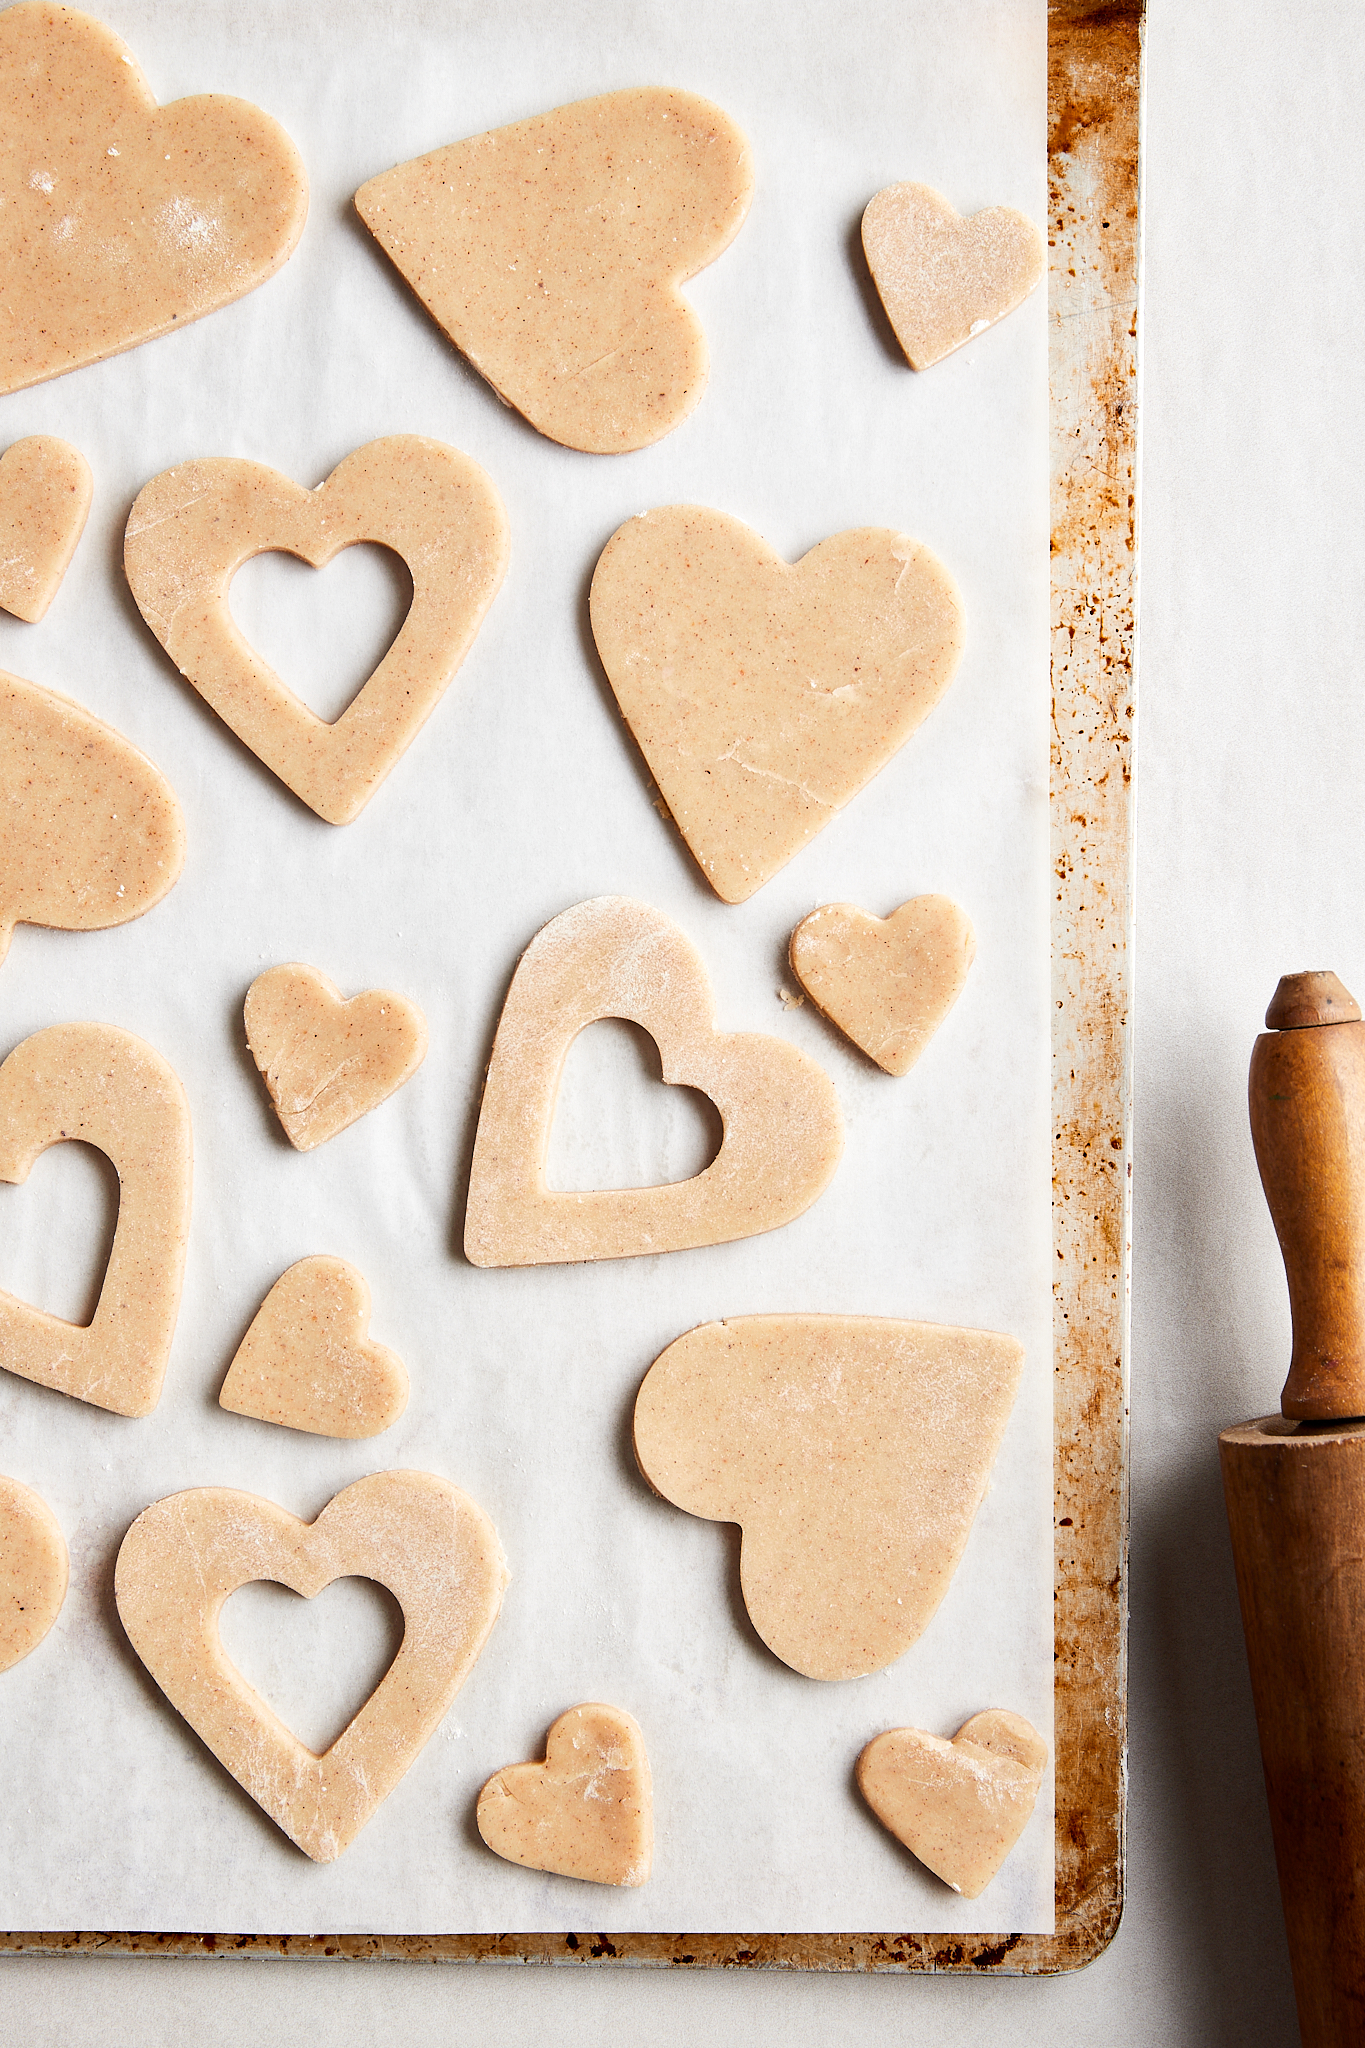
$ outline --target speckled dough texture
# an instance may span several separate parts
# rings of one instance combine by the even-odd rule
[[[361,1273],[341,1259],[316,1255],[293,1264],[271,1288],[234,1357],[218,1398],[224,1410],[314,1434],[350,1439],[374,1437],[392,1425],[404,1411],[409,1393],[408,1374],[396,1353],[368,1339],[371,1293]]]
[[[285,1133],[296,1150],[309,1151],[346,1129],[402,1086],[423,1062],[428,1042],[425,1020],[418,1006],[390,991],[368,990],[344,1002],[337,987],[316,969],[296,962],[268,970],[251,984],[244,1004],[246,1038]]]
[[[499,1613],[507,1572],[495,1529],[481,1509],[450,1482],[429,1473],[390,1471],[363,1478],[336,1495],[311,1525],[259,1496],[223,1487],[200,1487],[171,1496],[146,1509],[130,1527],[117,1556],[115,1589],[119,1615],[132,1645],[172,1705],[262,1809],[314,1862],[331,1862],[345,1850],[411,1766],[471,1670]],[[392,1592],[405,1617],[402,1646],[380,1684],[337,1740],[321,1757],[305,1747],[244,1680],[222,1649],[218,1621],[224,1601],[241,1586],[259,1579],[276,1580],[308,1599],[349,1574],[372,1579]]]
[[[741,1524],[740,1585],[753,1626],[774,1654],[805,1676],[832,1681],[879,1671],[900,1657],[932,1620],[962,1556],[1018,1389],[1024,1350],[1013,1337],[988,1332],[858,1316],[780,1314],[743,1317],[698,1327],[672,1343],[650,1367],[634,1407],[634,1447],[641,1471],[657,1493],[692,1515]]]
[[[486,1845],[502,1858],[528,1867],[599,1884],[639,1887],[648,1881],[653,1853],[652,1784],[642,1731],[629,1713],[609,1705],[590,1703],[575,1707],[556,1719],[547,1737],[545,1761],[506,1766],[486,1783],[477,1802],[477,1826]]]
[[[79,449],[54,435],[33,435],[12,444],[0,459],[0,608],[30,624],[43,618],[70,563],[88,516],[93,487],[90,469]]]
[[[848,904],[826,905],[810,913],[794,930],[788,952],[793,973],[825,1016],[888,1074],[902,1077],[915,1064],[962,991],[975,954],[975,935],[965,912],[946,895],[923,895],[904,903],[885,921]]]
[[[843,1149],[843,1124],[834,1088],[815,1061],[783,1040],[759,1034],[717,1033],[707,970],[689,940],[662,914],[629,898],[606,897],[578,904],[541,929],[517,967],[502,1011],[485,1085],[472,1163],[464,1242],[466,1254],[476,1266],[509,1266],[628,1257],[723,1243],[771,1230],[807,1210],[830,1181]],[[624,1017],[649,1031],[658,1045],[664,1082],[700,1089],[715,1103],[723,1122],[722,1148],[705,1171],[683,1182],[637,1189],[560,1193],[546,1186],[544,1166],[563,1062],[573,1039],[592,1021]]]
[[[922,371],[985,330],[1021,303],[1042,278],[1045,258],[1044,240],[1033,222],[1015,209],[995,206],[963,219],[943,196],[928,186],[907,181],[879,192],[862,215],[862,241],[868,264],[888,317],[912,368]]]
[[[791,566],[741,520],[704,508],[679,504],[640,514],[615,531],[591,580],[592,633],[613,691],[676,825],[717,895],[730,904],[744,901],[804,847],[901,747],[947,689],[961,655],[963,612],[952,578],[928,548],[903,534],[873,527],[834,534]]]
[[[69,1564],[67,1547],[57,1519],[39,1495],[13,1478],[0,1476],[0,1672],[4,1672],[30,1654],[49,1632],[59,1613],[67,1591]]]
[[[887,1731],[870,1742],[857,1759],[856,1774],[860,1791],[884,1825],[953,1890],[972,1900],[993,1880],[1032,1815],[1048,1760],[1048,1746],[1025,1718],[1006,1710],[988,1709],[970,1718],[950,1741],[910,1728]]]
[[[701,324],[677,288],[726,249],[748,212],[754,176],[746,140],[721,109],[690,93],[647,87],[593,98],[451,145],[369,180],[355,195],[358,214],[446,333],[501,396],[547,437],[588,453],[615,453],[643,447],[670,431],[694,408],[706,383],[707,351]]]
[[[308,208],[303,164],[287,135],[269,116],[243,100],[207,94],[160,107],[124,44],[99,22],[71,8],[31,0],[0,13],[0,276],[0,392],[14,391],[122,351],[203,316],[253,290],[279,268],[297,243]]]
[[[488,476],[469,456],[429,438],[402,434],[370,442],[349,456],[311,492],[262,463],[220,457],[182,463],[151,480],[137,496],[127,522],[123,561],[142,616],[181,672],[248,747],[319,816],[336,825],[355,819],[429,717],[471,645],[505,573],[509,538],[502,503]],[[315,715],[253,650],[233,620],[227,595],[233,575],[249,558],[279,549],[321,568],[343,549],[365,541],[389,547],[405,561],[413,580],[413,601],[398,637],[342,715],[330,724]]]

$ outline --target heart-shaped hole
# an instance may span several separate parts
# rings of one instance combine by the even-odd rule
[[[256,652],[313,712],[330,724],[340,718],[400,632],[411,605],[414,587],[406,564],[394,550],[367,541],[346,548],[321,570],[283,551],[263,553],[244,563],[232,580],[228,597],[234,621]]]
[[[220,1617],[220,1637],[227,1657],[299,1740],[320,1756],[332,1746],[379,1684],[401,1649],[404,1627],[401,1607],[386,1588],[366,1578],[350,1577],[335,1580],[309,1601],[275,1581],[255,1581],[238,1589],[224,1605]]]
[[[116,1230],[120,1198],[118,1173],[109,1158],[95,1146],[69,1140],[52,1146],[36,1161],[26,1184],[18,1190],[0,1182],[5,1222],[0,1287],[26,1304],[83,1327],[93,1322]]]
[[[557,1192],[648,1187],[685,1181],[704,1171],[719,1153],[723,1135],[719,1111],[705,1094],[685,1086],[663,1086],[659,1051],[651,1034],[632,1022],[615,1018],[597,1021],[578,1034],[565,1059],[545,1167],[547,1187]]]

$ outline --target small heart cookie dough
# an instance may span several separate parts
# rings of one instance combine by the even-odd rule
[[[397,1091],[419,1067],[427,1050],[427,1027],[420,1008],[392,991],[368,990],[344,1002],[337,987],[316,969],[297,962],[270,969],[251,984],[244,1005],[246,1039],[284,1130],[295,1149],[308,1152],[350,1126]]]
[[[970,1718],[949,1741],[913,1728],[886,1731],[868,1744],[857,1759],[856,1774],[859,1790],[880,1821],[932,1871],[961,1896],[975,1900],[996,1875],[1032,1815],[1048,1761],[1048,1746],[1026,1719],[1005,1709],[988,1709]]]
[[[626,898],[609,896],[580,903],[545,925],[524,953],[508,990],[488,1069],[472,1161],[464,1243],[467,1257],[477,1266],[512,1266],[640,1256],[722,1243],[766,1232],[804,1212],[826,1187],[841,1157],[844,1129],[835,1091],[820,1067],[788,1042],[762,1035],[718,1033],[706,969],[689,940],[660,912]],[[605,1017],[632,1020],[655,1037],[665,1083],[699,1088],[720,1111],[724,1140],[712,1164],[693,1178],[664,1186],[571,1193],[550,1191],[544,1169],[560,1078],[570,1043],[588,1025]]]
[[[916,1062],[961,993],[976,952],[974,930],[964,911],[946,895],[923,895],[905,903],[884,921],[848,904],[826,905],[810,913],[792,933],[788,954],[793,973],[823,1014],[870,1058],[891,1075],[904,1076]]]
[[[295,146],[274,120],[246,101],[212,93],[159,106],[128,49],[113,32],[87,14],[43,0],[27,0],[0,13],[0,276],[0,392],[14,391],[104,358],[181,327],[250,292],[283,265],[299,238],[307,212],[307,179]]]
[[[740,520],[706,508],[678,505],[640,514],[617,529],[599,559],[589,594],[593,636],[618,704],[679,830],[714,891],[727,903],[743,902],[795,856],[898,751],[946,691],[961,655],[962,607],[950,574],[928,549],[902,533],[868,528],[835,534],[790,565]]]
[[[477,1804],[477,1825],[485,1844],[502,1858],[527,1867],[605,1885],[642,1886],[649,1878],[653,1847],[651,1774],[641,1729],[630,1714],[613,1706],[589,1702],[560,1715],[548,1733],[545,1761],[505,1766],[484,1785]]]
[[[387,1471],[360,1480],[337,1494],[310,1525],[258,1495],[221,1487],[193,1488],[154,1503],[132,1524],[117,1555],[115,1591],[119,1615],[132,1646],[170,1702],[234,1779],[314,1862],[332,1862],[347,1848],[406,1772],[434,1731],[477,1660],[500,1609],[507,1573],[496,1531],[480,1507],[448,1481],[424,1472]],[[340,1577],[371,1578],[393,1594],[405,1617],[401,1648],[380,1684],[337,1740],[320,1757],[298,1740],[242,1677],[223,1650],[218,1623],[225,1600],[245,1583],[271,1579],[310,1599]]]
[[[79,449],[54,436],[38,435],[13,443],[0,458],[0,608],[25,622],[36,623],[43,618],[68,568],[88,516],[93,487],[90,469]]]
[[[879,192],[864,210],[861,240],[875,285],[906,358],[916,371],[925,369],[976,336],[1018,306],[1042,279],[1045,260],[1044,240],[1033,222],[1015,209],[995,206],[963,219],[943,196],[926,185],[906,181]]]
[[[40,1496],[13,1478],[0,1476],[0,1673],[18,1663],[40,1644],[54,1623],[66,1596],[69,1565],[67,1547],[57,1520]]]
[[[220,1406],[230,1412],[314,1434],[347,1439],[367,1438],[383,1432],[399,1418],[407,1404],[410,1380],[398,1354],[368,1339],[371,1296],[362,1274],[341,1259],[316,1255],[293,1264],[271,1288],[234,1357],[219,1396]]]
[[[703,329],[678,288],[725,250],[747,214],[754,178],[746,139],[718,107],[685,91],[628,89],[576,103],[433,152],[369,180],[354,196],[358,214],[439,325],[497,393],[548,438],[588,453],[616,453],[644,447],[670,431],[694,408],[706,383],[707,352]]]

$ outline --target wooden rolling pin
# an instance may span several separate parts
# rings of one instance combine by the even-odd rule
[[[1365,1023],[1355,1002],[1333,973],[1303,973],[1282,978],[1252,1054],[1248,1099],[1256,1158],[1286,1266],[1293,1323],[1293,1350],[1280,1413],[1221,1433],[1220,1456],[1303,2047],[1338,2048],[1365,2043],[1365,1185]]]

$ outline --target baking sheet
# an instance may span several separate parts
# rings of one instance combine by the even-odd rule
[[[255,99],[299,144],[313,182],[305,239],[261,292],[174,337],[0,404],[0,442],[57,431],[90,458],[97,482],[93,516],[63,590],[40,628],[0,620],[0,666],[66,691],[124,730],[169,775],[191,832],[186,876],[165,905],[123,931],[92,936],[19,930],[0,980],[0,1049],[66,1018],[124,1023],[159,1046],[184,1079],[196,1118],[196,1224],[167,1392],[150,1419],[136,1424],[0,1379],[6,1469],[36,1486],[57,1512],[72,1546],[73,1591],[49,1642],[5,1678],[0,1916],[10,1927],[218,1928],[279,1932],[605,1928],[1051,1930],[1054,1848],[1048,1795],[994,1886],[964,1902],[916,1866],[866,1812],[851,1787],[862,1743],[883,1727],[911,1723],[947,1733],[987,1703],[1051,1728],[1052,1522],[1047,817],[1047,383],[1041,294],[982,340],[917,379],[903,363],[862,286],[855,227],[866,198],[903,175],[940,185],[964,211],[1006,200],[1042,219],[1045,18],[1041,6],[867,7],[827,47],[827,11],[659,7],[331,10],[327,46],[294,8],[109,8],[161,99],[212,88]],[[496,1520],[514,1574],[502,1619],[441,1731],[345,1858],[319,1869],[303,1859],[234,1785],[166,1706],[122,1638],[112,1609],[112,1562],[140,1507],[184,1485],[239,1484],[310,1516],[361,1473],[388,1466],[441,1470]],[[634,1391],[674,1336],[715,1316],[777,1309],[861,1311],[1009,1329],[1025,1339],[1025,1386],[966,1556],[943,1608],[889,1673],[821,1687],[777,1665],[750,1630],[737,1591],[736,1534],[681,1515],[650,1497],[628,1452]],[[848,1149],[836,1180],[797,1223],[749,1244],[590,1268],[482,1273],[457,1251],[477,1086],[518,951],[547,917],[585,895],[637,894],[674,917],[710,968],[722,1028],[771,1030],[805,1046],[835,1078],[848,1123]],[[139,485],[169,463],[196,455],[242,453],[317,483],[352,448],[382,432],[445,439],[488,469],[512,526],[512,562],[503,594],[430,726],[361,818],[340,832],[284,793],[177,678],[144,630],[117,570],[123,520]],[[899,759],[750,904],[718,904],[651,805],[653,792],[620,725],[586,628],[586,586],[600,547],[622,518],[656,503],[703,502],[748,520],[789,559],[846,526],[886,524],[928,542],[965,596],[969,646],[957,682]],[[461,363],[350,215],[354,187],[407,155],[589,93],[656,80],[704,92],[733,114],[755,149],[759,185],[752,214],[730,252],[687,288],[708,329],[712,382],[697,413],[655,449],[591,459],[527,429]],[[603,1697],[642,1721],[656,1782],[656,1874],[644,1891],[619,1894],[501,1865],[471,1823],[483,1778],[504,1762],[540,1753],[547,1723],[575,1700]],[[296,1257],[329,1250],[354,1261],[375,1295],[372,1331],[413,1373],[413,1398],[385,1438],[341,1446],[223,1415],[215,1397],[233,1350],[269,1284]],[[390,1104],[313,1156],[294,1155],[275,1129],[239,1031],[245,989],[263,965],[302,957],[351,992],[392,985],[427,1012],[433,1047],[419,1076]],[[908,894],[943,889],[976,921],[979,961],[947,1026],[905,1082],[869,1068],[794,995],[783,963],[787,935],[819,901],[852,900],[884,915]],[[693,1168],[706,1125],[693,1106],[653,1090],[636,1038],[605,1025],[584,1036],[567,1076],[553,1165],[563,1184],[671,1176]],[[304,1638],[313,1630],[335,1680],[349,1677],[352,1706],[391,1642],[391,1617],[356,1589],[236,1596],[224,1624],[247,1673],[307,1739],[325,1740],[347,1712],[346,1684],[324,1700]],[[262,564],[238,582],[237,612],[306,693],[392,614],[383,570]],[[42,1305],[78,1313],[72,1268],[110,1208],[106,1181],[76,1147],[45,1155],[24,1190],[0,1189],[0,1284]]]

